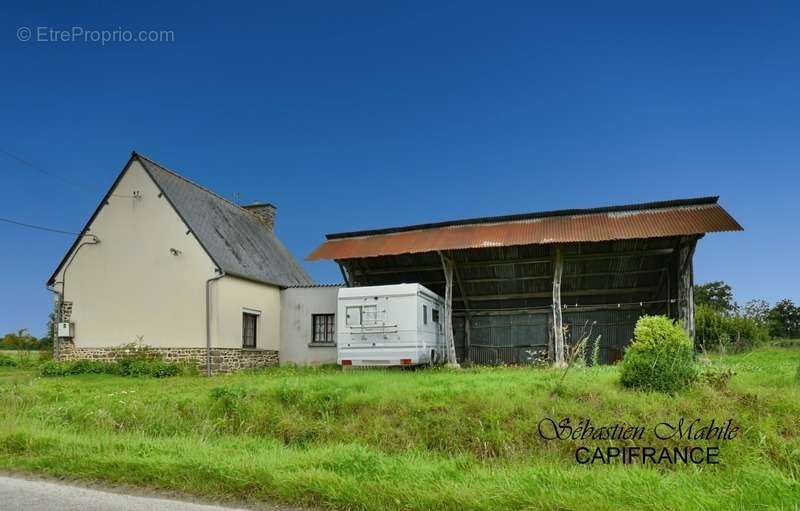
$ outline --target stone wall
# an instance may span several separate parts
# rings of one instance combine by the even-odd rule
[[[211,348],[211,367],[212,373],[224,373],[244,369],[266,367],[278,365],[279,352],[274,350],[245,349],[235,348]],[[85,359],[101,361],[113,361],[126,355],[126,348],[86,348],[76,347],[71,340],[62,338],[60,340],[59,360],[66,361]],[[207,363],[207,348],[146,348],[151,352],[157,353],[165,362],[190,362],[196,364],[201,372],[205,372]]]

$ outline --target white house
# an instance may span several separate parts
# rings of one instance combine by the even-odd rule
[[[275,207],[268,203],[240,207],[134,151],[126,165],[46,284],[56,295],[58,321],[72,325],[60,332],[55,355],[61,359],[87,358],[112,359],[120,346],[136,341],[160,351],[166,360],[193,360],[210,372],[277,364],[281,343],[281,290],[294,286],[306,286],[314,283],[274,234]]]
[[[296,286],[281,290],[281,339],[280,364],[314,365],[337,364],[337,322],[336,317],[338,292],[342,285],[315,285],[311,286]]]

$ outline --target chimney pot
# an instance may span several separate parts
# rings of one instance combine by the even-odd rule
[[[253,213],[266,228],[270,231],[274,231],[276,208],[273,204],[262,202],[255,202],[251,204],[243,206],[243,208]]]

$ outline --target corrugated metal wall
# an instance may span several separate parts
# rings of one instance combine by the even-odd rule
[[[578,342],[583,335],[590,334],[590,341],[586,347],[586,357],[590,360],[592,348],[591,344],[600,335],[600,348],[599,359],[601,364],[612,364],[622,358],[626,346],[631,342],[636,322],[642,313],[638,309],[616,310],[606,310],[565,312],[563,316],[564,325],[568,327],[566,342],[570,344]]]
[[[549,313],[520,312],[515,314],[491,315],[476,315],[471,318],[471,345],[468,359],[475,363],[492,365],[499,364],[528,364],[547,353],[550,335]],[[566,343],[577,342],[584,333],[588,333],[591,326],[591,339],[601,336],[599,358],[601,363],[610,364],[622,358],[624,349],[631,341],[636,322],[642,313],[639,309],[611,309],[587,311],[564,311],[564,324],[569,326]],[[465,360],[465,317],[453,318],[456,349],[459,360]],[[592,348],[590,344],[586,349],[586,357],[590,360]]]
[[[546,354],[548,342],[548,314],[518,313],[516,314],[490,315],[479,315],[471,317],[471,340],[469,358],[473,362],[481,364],[524,364],[531,363]],[[458,355],[463,361],[465,354],[464,317],[454,319],[455,341]]]

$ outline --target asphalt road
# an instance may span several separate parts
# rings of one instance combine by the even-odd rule
[[[31,480],[4,476],[0,475],[0,511],[176,511],[231,511],[237,508],[215,506],[148,496],[131,495],[40,480]],[[275,507],[259,507],[259,509],[278,511],[287,511],[291,508]]]

